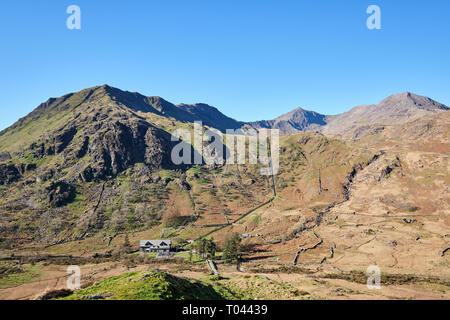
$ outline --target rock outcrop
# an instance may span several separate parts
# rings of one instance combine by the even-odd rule
[[[65,205],[71,202],[75,199],[76,195],[76,188],[70,184],[63,181],[55,182],[50,184],[50,186],[46,188],[47,195],[47,199],[49,204],[54,207],[60,207]]]
[[[34,164],[0,164],[0,185],[7,185],[20,180],[25,173],[32,170],[36,169],[36,165]]]

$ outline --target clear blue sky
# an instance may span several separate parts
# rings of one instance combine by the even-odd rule
[[[140,0],[117,1],[87,0],[3,0],[0,4],[0,106],[1,112],[0,129],[9,126],[48,98],[106,83],[125,90],[137,91],[147,95],[159,95],[174,103],[188,103],[203,102],[216,106],[226,114],[241,120],[270,119],[299,106],[327,114],[341,113],[356,105],[376,103],[390,94],[409,91],[428,96],[450,106],[450,1],[366,0],[357,1],[285,0],[271,1],[235,0]],[[82,29],[78,31],[66,29],[66,8],[72,4],[80,5],[82,12]],[[371,3],[381,6],[382,30],[368,30],[366,26],[366,9]]]

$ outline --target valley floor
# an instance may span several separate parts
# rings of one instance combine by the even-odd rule
[[[267,299],[271,300],[326,299],[450,299],[450,281],[442,279],[412,277],[405,275],[383,275],[380,289],[369,289],[365,283],[366,277],[356,273],[341,274],[322,271],[317,272],[301,267],[294,268],[272,264],[268,266],[249,264],[243,263],[241,267],[242,272],[238,272],[235,265],[218,265],[222,279],[217,284],[226,289],[230,294],[229,299]],[[210,279],[211,275],[205,263],[163,263],[132,265],[121,262],[105,262],[105,263],[81,265],[81,287],[91,286],[107,278],[134,271],[142,271],[158,269],[178,277],[201,280]],[[44,262],[40,262],[34,265],[35,274],[27,279],[23,278],[8,282],[3,279],[0,283],[0,299],[16,300],[37,299],[45,293],[55,290],[65,289],[68,276],[67,271],[67,266],[48,264]]]

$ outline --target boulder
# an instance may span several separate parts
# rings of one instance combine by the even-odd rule
[[[0,152],[0,162],[5,162],[10,160],[11,158],[11,154],[10,156],[9,152]]]

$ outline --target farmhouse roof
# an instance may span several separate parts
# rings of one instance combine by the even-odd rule
[[[140,240],[140,247],[146,247],[163,248],[169,248],[171,245],[171,240]]]

